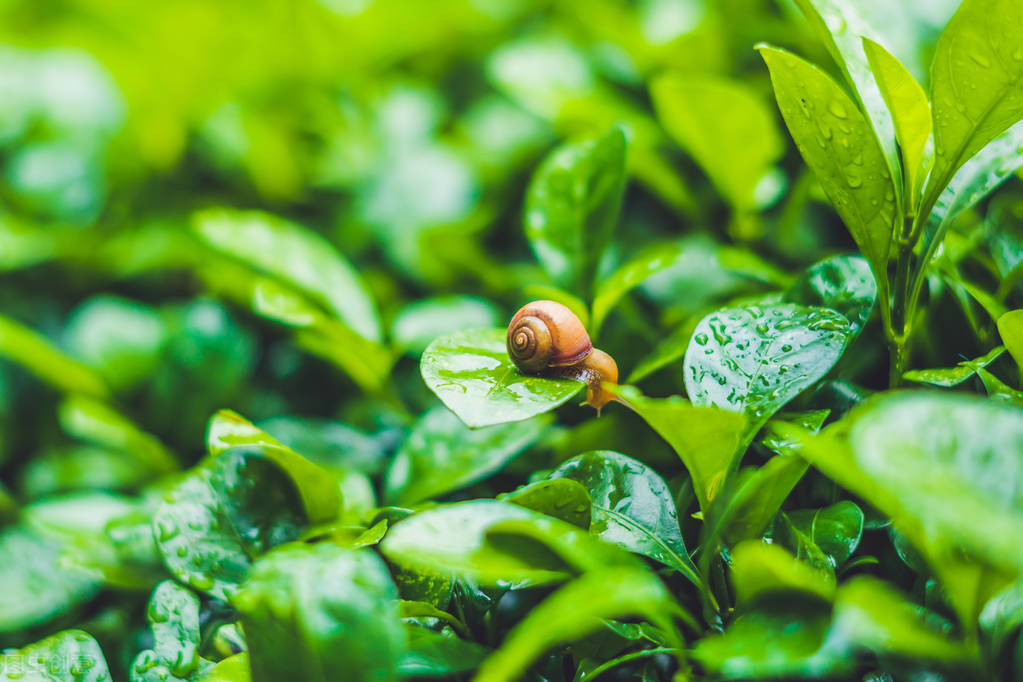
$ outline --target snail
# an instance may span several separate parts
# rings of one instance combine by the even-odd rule
[[[611,401],[617,399],[613,392],[604,387],[605,383],[617,384],[618,368],[613,358],[602,350],[594,348],[584,326],[576,315],[566,306],[550,300],[532,301],[518,310],[508,326],[506,341],[509,355],[521,372],[528,374],[571,378],[587,383],[586,403],[598,410]]]

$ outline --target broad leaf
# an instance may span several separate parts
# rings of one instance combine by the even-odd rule
[[[549,476],[556,478],[567,478],[581,483],[588,492],[592,505],[591,532],[602,540],[650,557],[677,570],[697,586],[701,584],[695,565],[690,558],[682,537],[672,494],[663,479],[652,469],[641,462],[614,451],[594,451],[576,457],[564,463]]]
[[[167,567],[174,576],[191,587],[220,599],[226,598],[244,579],[253,560],[274,546],[297,538],[308,520],[294,482],[262,449],[249,446],[227,450],[189,472],[166,497],[153,517],[154,535]]]
[[[521,374],[508,355],[504,328],[458,332],[435,340],[422,355],[420,369],[427,386],[470,428],[521,421],[554,409],[567,401],[580,391],[584,384],[578,381]]]
[[[690,398],[695,406],[714,406],[746,414],[749,421],[747,433],[751,436],[779,409],[825,375],[839,359],[853,331],[849,318],[830,309],[789,304],[722,309],[705,317],[696,328],[684,359],[684,380]]]
[[[497,499],[556,518],[586,530],[591,527],[591,501],[587,489],[580,483],[567,478],[554,478],[556,479],[538,481],[523,486],[512,492],[500,495]]]
[[[281,548],[256,563],[248,580],[232,597],[232,603],[239,611],[247,642],[253,682],[269,682],[285,679],[299,679],[320,682],[337,679],[339,674],[354,682],[385,682],[398,679],[398,666],[406,645],[404,629],[399,618],[396,590],[383,561],[370,550],[348,550],[324,541],[313,546],[297,544]]]
[[[774,116],[758,93],[742,82],[711,75],[669,73],[655,77],[650,86],[652,100],[659,119],[670,136],[697,161],[723,196],[740,212],[755,211],[754,188],[784,151]]]
[[[603,135],[566,143],[553,151],[535,172],[527,192],[524,210],[525,233],[538,259],[556,283],[589,300],[598,266],[613,233],[617,220],[626,178],[625,170],[626,140],[623,131],[616,127]]]
[[[760,51],[769,68],[778,104],[791,134],[805,161],[815,175],[878,278],[881,291],[885,290],[886,275],[890,244],[898,212],[890,171],[872,130],[856,106],[833,80],[813,65],[783,50],[761,46]]]
[[[802,273],[783,295],[786,301],[803,305],[827,307],[836,310],[846,316],[852,325],[851,333],[854,337],[862,330],[870,316],[877,298],[877,287],[869,263],[859,256],[835,256],[813,264]]]
[[[407,636],[408,644],[398,663],[399,673],[405,677],[448,677],[461,673],[466,673],[476,669],[488,654],[488,649],[474,642],[461,639],[449,630],[435,631],[409,624],[405,629]]]
[[[543,416],[521,423],[497,425],[474,430],[467,428],[450,410],[438,405],[421,417],[393,458],[385,476],[384,495],[386,503],[399,506],[408,506],[429,498],[437,498],[494,474],[513,458],[532,445],[543,435],[550,423],[550,419]]]
[[[742,415],[726,410],[696,406],[678,396],[661,399],[647,398],[634,389],[622,386],[621,393],[628,403],[677,453],[690,474],[701,508],[705,510],[720,488],[729,469],[733,466],[747,422]]]
[[[85,631],[76,629],[63,631],[17,650],[0,655],[0,680],[30,682],[105,682],[111,678],[102,650],[96,640]]]
[[[382,338],[376,307],[355,270],[323,237],[303,227],[266,213],[220,210],[203,211],[194,216],[194,228],[199,237],[213,249],[287,283],[314,297],[364,338],[379,342]]]
[[[1013,0],[965,0],[938,39],[932,66],[931,81],[936,159],[927,188],[926,208],[930,207],[961,166],[982,149],[1023,117],[1023,60],[1018,43],[1019,32],[1023,27],[1023,5]]]
[[[1006,348],[1012,356],[1019,368],[1023,369],[1023,309],[1009,311],[998,318],[997,323],[998,331]]]
[[[547,650],[559,644],[575,641],[603,627],[605,619],[627,616],[641,616],[669,632],[673,631],[672,618],[680,614],[679,607],[655,574],[641,569],[593,571],[565,585],[534,609],[511,630],[498,650],[481,665],[474,682],[510,682],[521,679],[531,663]]]
[[[592,337],[597,337],[600,329],[608,314],[625,294],[652,276],[676,265],[683,256],[686,246],[679,242],[655,246],[645,251],[623,265],[610,276],[602,280],[598,285],[594,299],[592,318],[589,330]]]
[[[924,91],[903,65],[880,44],[864,36],[863,48],[878,86],[890,113],[896,139],[901,150],[908,194],[907,207],[912,208],[917,205],[929,167],[933,160],[933,148],[928,149],[927,144],[931,137],[932,123],[929,101]]]
[[[867,116],[867,122],[873,129],[873,136],[880,146],[887,169],[895,179],[893,186],[901,193],[901,173],[896,142],[896,129],[893,123],[893,116],[886,105],[883,90],[876,80],[863,45],[862,36],[873,40],[878,38],[878,33],[856,3],[845,0],[796,0],[797,5],[821,39],[852,89]]]
[[[745,478],[729,502],[722,534],[727,543],[732,544],[760,536],[767,528],[785,500],[806,472],[808,465],[802,458],[792,455],[777,455]]]

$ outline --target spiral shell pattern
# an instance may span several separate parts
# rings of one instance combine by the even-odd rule
[[[520,370],[527,373],[539,373],[550,367],[558,367],[576,364],[588,356],[593,348],[588,335],[578,317],[563,305],[552,301],[536,301],[521,308],[516,314],[509,325],[506,339],[509,356]]]

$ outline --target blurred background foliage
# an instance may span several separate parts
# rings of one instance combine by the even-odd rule
[[[0,452],[0,511],[9,516],[57,493],[92,491],[123,494],[79,508],[84,527],[151,505],[159,475],[192,465],[203,454],[207,419],[229,406],[321,464],[352,473],[349,499],[374,507],[374,479],[416,415],[436,404],[419,379],[417,356],[434,336],[462,328],[501,325],[524,300],[551,294],[553,284],[536,263],[522,234],[522,201],[529,174],[558,140],[619,124],[627,135],[630,185],[605,272],[654,245],[678,245],[677,261],[621,303],[605,323],[600,341],[650,394],[678,393],[682,366],[657,350],[662,339],[685,339],[706,311],[738,297],[786,286],[799,268],[831,253],[856,250],[782,128],[754,41],[767,40],[835,68],[801,16],[787,0],[432,0],[166,0],[0,0],[0,356]],[[119,600],[142,604],[153,582],[7,569],[0,601],[0,645],[21,645],[62,625],[89,619],[125,658],[136,650],[119,633],[129,626]],[[888,48],[925,84],[932,45],[958,3],[863,0],[857,5],[876,18]],[[978,242],[992,243],[972,267],[990,280],[1006,276],[1023,258],[1023,231],[1015,181],[991,206],[1009,227],[992,234],[983,230],[983,209],[970,213],[946,244],[950,268],[970,258]],[[679,461],[647,431],[618,428],[635,417],[613,411],[597,422],[569,412],[568,424],[548,431],[539,449],[553,463],[587,449],[650,440],[647,457],[679,475]],[[923,340],[919,365],[942,367],[981,353],[994,325],[960,323],[983,314],[965,282],[936,313],[936,324],[961,324],[964,337],[954,347]],[[55,563],[56,550],[19,524],[0,533],[3,552],[29,552],[41,566]],[[876,328],[855,360],[867,385],[884,348]],[[39,584],[46,580],[48,604],[24,600]],[[511,477],[536,469],[536,460],[509,464]]]

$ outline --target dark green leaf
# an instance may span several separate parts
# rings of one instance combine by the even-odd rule
[[[871,127],[855,105],[835,82],[811,64],[785,51],[763,46],[759,50],[770,70],[777,100],[786,123],[806,163],[814,173],[878,278],[880,291],[887,291],[886,278],[889,250],[898,211],[889,166]],[[898,168],[893,145],[888,159]],[[880,105],[887,117],[883,102],[878,95]],[[857,50],[863,51],[856,37]]]
[[[617,219],[626,178],[625,171],[626,140],[622,130],[617,127],[602,135],[568,143],[554,150],[536,171],[527,192],[524,213],[526,235],[539,261],[558,284],[570,288],[585,299],[590,299],[595,276],[603,253],[611,238]]]
[[[449,409],[439,406],[425,413],[414,426],[405,441],[392,460],[385,476],[384,497],[389,505],[408,506],[429,498],[437,498],[488,477],[498,471],[509,461],[538,440],[550,425],[550,419],[543,416],[520,423],[499,425],[473,430],[466,427]]]
[[[408,636],[408,646],[399,661],[398,666],[399,673],[403,676],[420,677],[446,677],[475,670],[487,656],[487,649],[476,643],[461,639],[448,631],[437,632],[416,626],[407,626],[405,629]]]
[[[786,301],[803,305],[828,307],[845,315],[851,323],[851,336],[859,334],[869,318],[877,298],[877,287],[868,262],[859,256],[836,256],[815,263],[802,273],[784,295]]]
[[[677,570],[698,586],[701,582],[684,543],[671,493],[664,481],[653,469],[634,459],[613,451],[594,451],[576,457],[564,463],[552,473],[550,477],[571,479],[582,484],[588,492],[592,505],[591,532],[602,540],[655,559]]]
[[[280,548],[256,563],[247,582],[232,596],[232,604],[239,610],[248,645],[253,682],[272,682],[284,679],[299,679],[318,682],[337,679],[340,673],[346,680],[384,682],[398,679],[398,666],[406,646],[404,629],[399,618],[397,593],[383,562],[370,550],[348,550],[329,543],[322,543],[312,546],[295,544]]]
[[[582,389],[583,384],[578,381],[525,375],[519,372],[508,356],[504,329],[461,331],[435,340],[423,354],[420,367],[426,385],[470,428],[521,421],[549,411],[566,402]]]
[[[858,546],[863,532],[864,518],[863,512],[854,502],[844,500],[826,508],[814,510],[800,510],[788,512],[787,516],[792,525],[818,547],[823,553],[829,557],[833,568],[839,567],[846,562]]]
[[[722,535],[729,544],[735,544],[743,540],[758,537],[765,531],[785,500],[805,473],[809,465],[802,458],[792,455],[777,455],[745,478],[729,503]]]

